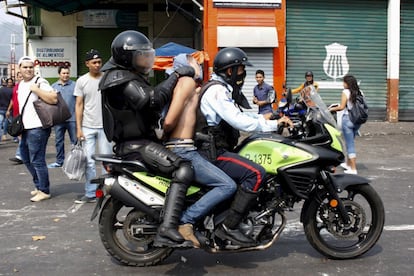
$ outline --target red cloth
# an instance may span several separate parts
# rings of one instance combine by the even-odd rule
[[[18,97],[17,92],[19,83],[15,83],[17,84],[13,87],[12,97],[13,107],[13,117],[19,115],[19,108]]]

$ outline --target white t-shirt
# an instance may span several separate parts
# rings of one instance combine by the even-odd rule
[[[84,106],[82,124],[82,126],[89,128],[103,128],[102,109],[101,93],[99,89],[99,82],[103,75],[98,78],[92,78],[88,72],[77,79],[74,92],[74,96],[83,96]]]
[[[48,81],[40,77],[34,76],[30,81],[26,82],[22,80],[19,85],[17,91],[19,107],[19,112],[21,115],[23,107],[28,96],[30,92],[30,88],[31,84],[35,83],[35,82],[40,84],[40,88],[43,90],[52,92],[53,88],[50,86]],[[32,92],[28,100],[23,112],[23,122],[25,129],[32,129],[42,127],[42,124],[38,115],[34,107],[33,102],[40,98],[36,94]]]
[[[353,105],[353,104],[350,100],[350,93],[351,93],[349,89],[345,89],[341,92],[344,93],[346,95],[347,99],[347,105],[345,109],[344,110],[344,114],[348,114],[348,109],[352,109]]]

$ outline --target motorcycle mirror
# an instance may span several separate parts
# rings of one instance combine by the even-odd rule
[[[286,100],[289,105],[292,101],[292,93],[291,88],[288,88],[286,94]]]

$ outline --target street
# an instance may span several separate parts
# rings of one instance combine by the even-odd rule
[[[33,188],[31,177],[24,165],[15,165],[7,159],[14,156],[17,144],[10,141],[2,142],[0,146],[1,157],[0,162],[0,275],[158,275],[162,274],[177,275],[202,275],[206,274],[219,275],[412,275],[414,268],[414,196],[413,181],[414,139],[413,130],[414,123],[404,123],[392,124],[381,122],[369,122],[361,128],[361,136],[356,139],[358,174],[372,180],[371,184],[383,200],[386,214],[384,231],[379,241],[369,252],[357,259],[341,261],[327,259],[312,248],[306,239],[299,221],[300,209],[298,205],[292,212],[287,212],[288,223],[278,242],[265,251],[225,254],[211,254],[198,249],[178,250],[157,266],[143,268],[122,266],[112,259],[102,245],[98,231],[98,220],[90,221],[90,216],[95,204],[74,204],[74,199],[83,192],[83,182],[70,181],[60,168],[49,169],[52,199],[37,203],[30,202],[30,192]],[[55,161],[54,135],[49,140],[47,158],[48,164]]]

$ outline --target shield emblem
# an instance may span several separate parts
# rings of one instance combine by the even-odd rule
[[[325,74],[335,80],[344,77],[349,71],[349,64],[346,55],[347,46],[342,45],[338,43],[334,43],[325,46],[326,50],[326,57],[323,63],[323,67]]]

